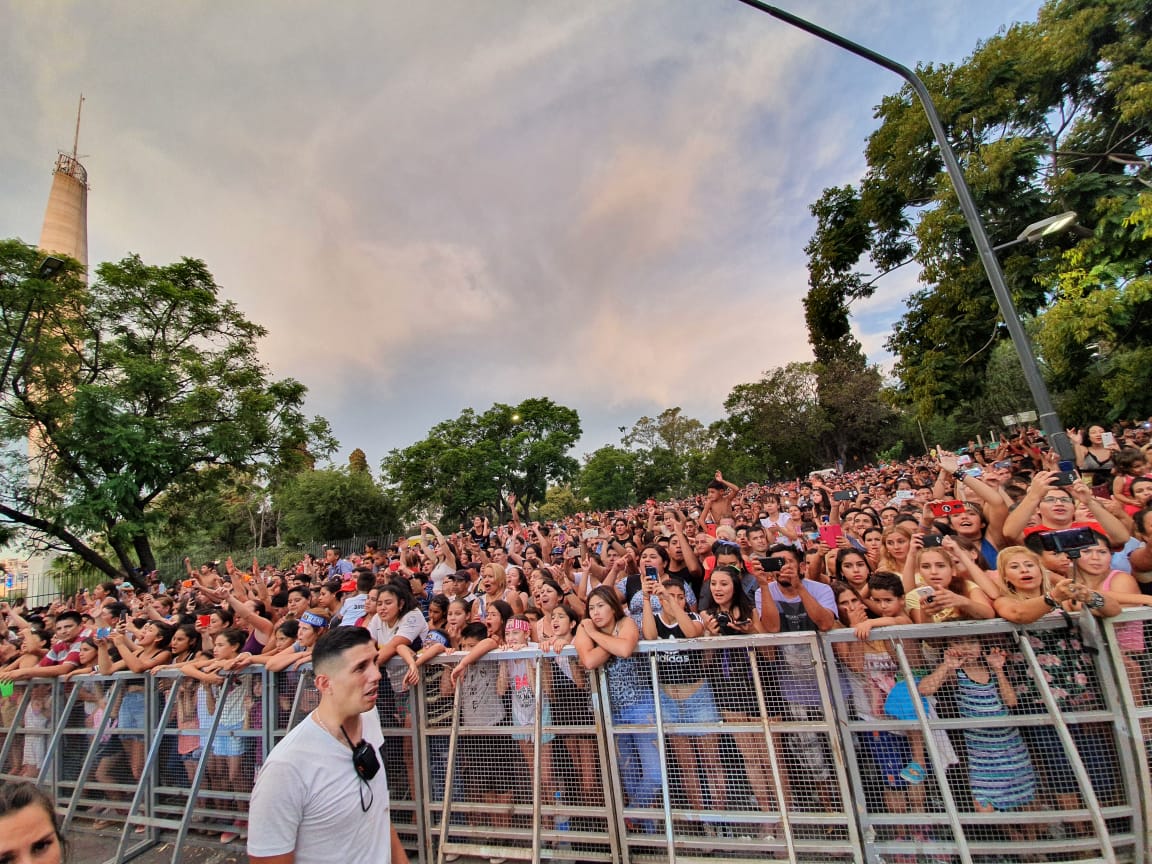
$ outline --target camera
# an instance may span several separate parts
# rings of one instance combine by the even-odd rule
[[[721,630],[728,628],[731,622],[731,618],[729,614],[724,612],[717,612],[714,617],[717,624]]]
[[[1049,482],[1053,487],[1067,487],[1072,485],[1077,479],[1077,473],[1071,470],[1055,472],[1052,478]]]
[[[1098,540],[1093,529],[1085,527],[1051,531],[1047,531],[1040,534],[1041,544],[1046,551],[1067,553],[1071,557],[1079,557],[1080,550],[1097,545]]]
[[[928,548],[941,547],[944,537],[940,534],[926,534],[923,538],[922,546],[926,549]]]
[[[769,557],[757,558],[763,570],[765,573],[774,572],[778,572],[782,569],[784,562],[783,558]]]
[[[942,502],[935,502],[930,505],[934,515],[939,517],[962,513],[965,509],[965,503],[959,500],[950,500]]]

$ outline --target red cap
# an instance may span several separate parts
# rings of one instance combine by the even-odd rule
[[[343,582],[341,586],[341,592],[355,592],[357,588],[357,584],[356,580],[348,580]]]

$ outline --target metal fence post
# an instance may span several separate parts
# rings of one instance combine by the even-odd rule
[[[1017,642],[1031,669],[1037,690],[1043,701],[1064,749],[1064,754],[1072,768],[1086,805],[1105,860],[1110,864],[1116,864],[1115,852],[1088,773],[1060,708],[1052,692],[1032,645],[1027,637],[1027,631],[1022,629],[1016,632]]]

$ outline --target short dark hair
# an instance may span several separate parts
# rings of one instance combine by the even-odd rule
[[[794,546],[787,544],[774,544],[768,551],[769,556],[773,557],[779,553],[785,553],[789,554],[797,565],[803,562],[798,551]]]
[[[66,610],[56,615],[56,623],[67,620],[73,621],[78,625],[83,625],[83,618],[79,612],[72,610]]]
[[[897,598],[905,596],[905,589],[901,577],[894,573],[887,571],[877,571],[870,576],[867,583],[870,591],[880,590],[885,591],[889,591]]]
[[[468,639],[473,639],[482,640],[488,637],[488,631],[486,625],[481,622],[471,622],[462,628],[460,636],[461,640]]]
[[[366,570],[358,575],[356,585],[357,591],[361,593],[366,593],[376,586],[376,577],[370,570]]]
[[[329,665],[350,649],[372,643],[372,635],[366,628],[351,626],[339,626],[329,630],[321,635],[316,642],[312,651],[312,661],[313,669],[317,672],[323,672],[323,667]]]
[[[289,589],[288,594],[289,596],[294,593],[298,594],[306,601],[310,601],[311,597],[311,592],[310,588],[304,585],[296,585]]]

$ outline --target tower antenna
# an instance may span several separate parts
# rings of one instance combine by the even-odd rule
[[[83,95],[81,92],[77,113],[76,126],[74,140],[74,145],[72,155],[73,160],[78,159],[78,142],[81,116],[82,106],[85,100]]]

